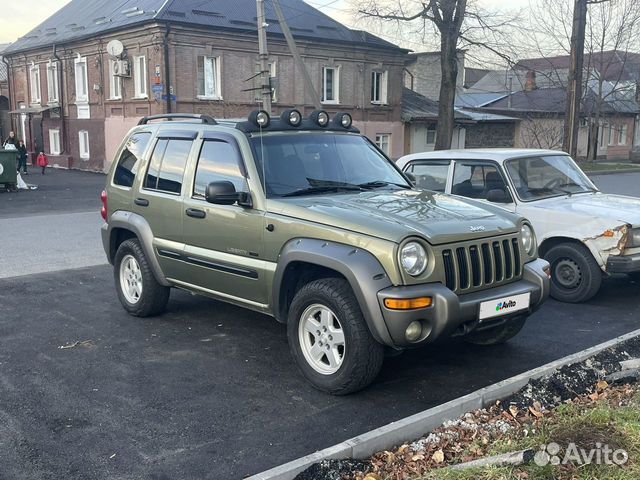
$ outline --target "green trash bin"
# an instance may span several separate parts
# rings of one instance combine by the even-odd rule
[[[17,150],[8,150],[0,149],[0,186],[4,186],[5,189],[10,190],[16,189],[17,179]]]

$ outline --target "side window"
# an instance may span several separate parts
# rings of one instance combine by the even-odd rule
[[[159,139],[155,146],[145,181],[144,188],[151,189],[172,193],[180,193],[182,185],[185,167],[192,145],[192,140],[174,139]]]
[[[456,163],[452,188],[452,193],[458,195],[474,198],[482,199],[486,199],[490,190],[501,190],[507,193],[507,189],[504,181],[496,166],[492,164],[472,164]]]
[[[116,185],[127,187],[132,187],[143,154],[152,135],[148,132],[135,133],[128,139],[124,149],[121,154],[115,172],[113,182]]]
[[[207,185],[212,182],[217,181],[229,181],[234,184],[236,191],[246,191],[246,181],[241,168],[241,159],[237,151],[234,146],[227,142],[222,140],[204,140],[201,150],[196,171],[193,195],[204,197]]]
[[[418,188],[440,192],[445,192],[450,162],[445,162],[429,163],[417,162],[412,164],[410,172],[416,177],[416,185]]]

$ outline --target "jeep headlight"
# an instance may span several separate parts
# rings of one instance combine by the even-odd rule
[[[631,230],[630,228],[628,235],[627,246],[630,248],[640,247],[640,228],[632,228]]]
[[[412,276],[418,276],[424,272],[427,266],[428,260],[427,254],[424,248],[419,242],[411,241],[402,247],[400,254],[400,262],[405,272]]]
[[[536,242],[535,235],[532,228],[528,223],[524,223],[521,228],[521,237],[522,245],[525,251],[529,256],[534,256],[536,247]]]

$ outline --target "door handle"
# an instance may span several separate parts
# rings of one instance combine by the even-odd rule
[[[145,207],[149,205],[149,201],[147,199],[141,198],[137,198],[133,201],[136,205]]]
[[[186,210],[186,214],[191,217],[196,218],[205,218],[206,216],[206,212],[199,209],[189,208]]]

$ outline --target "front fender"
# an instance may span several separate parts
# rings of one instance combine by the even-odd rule
[[[391,337],[384,321],[376,293],[393,285],[384,269],[374,255],[367,251],[348,245],[316,239],[298,238],[290,241],[284,246],[280,254],[274,278],[272,300],[274,314],[281,321],[286,321],[287,312],[283,310],[281,303],[281,291],[284,275],[289,265],[293,262],[304,262],[324,267],[336,271],[346,278],[350,285],[359,304],[370,331],[373,336],[378,342],[389,345],[393,344]]]

